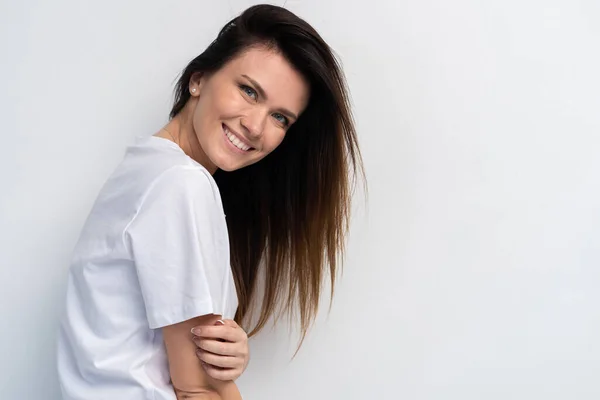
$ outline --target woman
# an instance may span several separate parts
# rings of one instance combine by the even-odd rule
[[[234,382],[248,362],[247,335],[233,320],[247,321],[254,300],[260,301],[259,313],[250,335],[259,331],[271,316],[297,311],[303,336],[314,318],[326,273],[334,284],[347,226],[350,203],[350,176],[361,164],[343,76],[328,46],[311,26],[284,8],[262,5],[250,8],[225,25],[214,42],[185,68],[177,84],[175,101],[168,124],[157,133],[134,144],[98,196],[74,252],[59,343],[58,362],[61,384],[65,399],[140,399],[241,398]],[[265,278],[260,295],[256,287],[259,265]]]

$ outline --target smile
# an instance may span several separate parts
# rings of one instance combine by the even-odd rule
[[[240,140],[238,136],[231,131],[229,130],[227,126],[223,124],[223,129],[226,136],[229,142],[238,149],[244,152],[246,152],[253,149],[253,148],[245,143],[241,140]]]

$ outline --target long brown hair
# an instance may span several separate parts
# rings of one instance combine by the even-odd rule
[[[271,5],[256,5],[228,22],[204,52],[190,62],[180,76],[175,91],[175,102],[170,114],[171,119],[182,110],[189,98],[188,86],[191,76],[197,72],[210,73],[216,71],[233,58],[253,46],[267,46],[283,55],[310,83],[311,93],[307,108],[288,131],[281,145],[261,161],[233,172],[217,171],[214,176],[219,187],[227,220],[231,254],[231,265],[236,283],[239,305],[235,320],[242,321],[248,316],[257,292],[257,279],[260,264],[264,270],[265,281],[259,316],[249,335],[257,333],[272,316],[279,316],[282,311],[298,315],[303,339],[315,318],[325,277],[329,274],[333,296],[337,273],[341,265],[349,219],[352,185],[358,172],[363,172],[361,159],[345,80],[339,64],[328,45],[309,24],[286,9]]]

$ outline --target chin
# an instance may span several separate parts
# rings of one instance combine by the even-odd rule
[[[240,168],[225,166],[217,166],[218,170],[221,170],[227,172],[232,172]]]
[[[253,158],[242,155],[241,156],[229,154],[226,150],[222,152],[218,152],[215,157],[211,157],[211,160],[216,167],[221,170],[228,172],[238,170],[253,164],[259,161]]]
[[[220,170],[228,172],[231,172],[239,169],[244,167],[246,165],[240,165],[239,163],[233,162],[235,161],[224,157],[217,160],[213,161],[214,165]]]

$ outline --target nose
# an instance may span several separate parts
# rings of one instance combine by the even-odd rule
[[[266,113],[259,109],[255,109],[250,112],[244,116],[241,120],[241,125],[246,131],[248,135],[254,138],[261,136],[263,131],[266,120]]]

